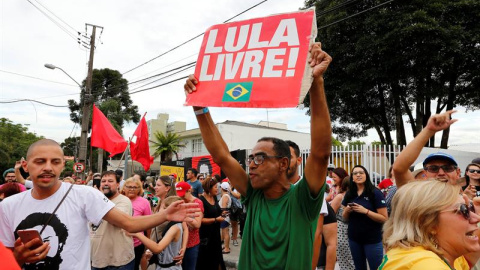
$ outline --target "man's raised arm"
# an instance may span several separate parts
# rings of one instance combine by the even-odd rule
[[[451,119],[451,114],[455,112],[453,109],[444,113],[431,116],[428,121],[425,127],[401,152],[396,159],[393,165],[393,173],[395,177],[395,181],[398,188],[414,179],[409,169],[418,157],[425,145],[436,132],[446,129],[452,124],[458,120],[454,119]]]
[[[313,74],[314,79],[310,91],[311,135],[311,149],[305,165],[305,175],[311,194],[317,196],[325,181],[327,170],[328,161],[331,151],[331,125],[327,103],[325,95],[323,75],[327,69],[332,59],[328,54],[321,50],[321,43],[316,43],[311,46],[311,53],[309,61],[313,70]]]
[[[200,129],[203,141],[203,142],[216,164],[218,164],[235,187],[239,192],[241,194],[245,196],[247,191],[248,183],[248,178],[246,172],[237,161],[237,160],[232,157],[227,146],[214,123],[207,108],[199,107],[193,107]],[[184,88],[187,94],[193,93],[196,89],[195,85],[198,83],[197,79],[192,75],[190,75],[186,82]]]

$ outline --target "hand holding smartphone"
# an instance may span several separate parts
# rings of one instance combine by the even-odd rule
[[[17,233],[19,236],[23,244],[25,244],[29,242],[34,239],[39,239],[40,242],[31,247],[30,249],[34,249],[42,245],[43,243],[42,239],[38,231],[34,229],[29,229],[25,230],[18,230]]]

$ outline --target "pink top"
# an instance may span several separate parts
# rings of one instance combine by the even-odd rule
[[[189,225],[188,227],[189,233],[188,237],[187,244],[186,248],[190,248],[195,246],[199,244],[200,243],[199,230],[198,228],[191,228]],[[203,203],[200,199],[196,198],[195,197],[194,202],[197,203],[200,207],[200,209],[203,214],[204,211]]]
[[[27,191],[26,190],[26,188],[23,184],[17,183],[18,187],[19,185],[20,191],[21,192]],[[4,187],[3,186],[3,185],[4,184],[0,185],[0,188]]]
[[[147,199],[143,198],[144,197],[137,196],[135,199],[131,200],[132,205],[133,209],[133,216],[143,216],[150,215],[152,214],[151,210],[150,205]],[[135,237],[133,237],[134,243],[134,247],[140,246],[139,245],[143,243],[138,239]]]

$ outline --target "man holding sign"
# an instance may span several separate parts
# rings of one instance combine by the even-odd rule
[[[331,124],[324,91],[324,81],[323,76],[332,59],[329,55],[321,50],[321,45],[317,43],[310,47],[309,65],[313,68],[313,82],[310,89],[311,135],[311,152],[307,159],[303,176],[305,180],[294,186],[289,183],[287,176],[290,159],[290,150],[288,145],[285,141],[275,138],[261,138],[254,147],[251,154],[248,158],[249,174],[245,172],[236,159],[231,156],[229,150],[214,123],[207,108],[199,107],[193,107],[198,121],[204,143],[214,160],[222,169],[235,187],[243,195],[243,201],[247,208],[247,215],[239,263],[239,269],[312,269],[312,249],[316,223],[323,199],[325,186],[325,178],[331,147]],[[190,94],[196,91],[197,79],[191,74],[184,87],[186,92]]]

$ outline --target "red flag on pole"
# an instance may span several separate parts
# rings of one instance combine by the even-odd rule
[[[120,153],[124,152],[128,144],[122,136],[118,133],[105,116],[94,104],[93,107],[92,125],[91,142],[91,146],[100,148],[110,153],[110,157]]]
[[[132,159],[142,164],[145,171],[149,170],[150,166],[153,162],[154,158],[150,156],[149,149],[149,140],[148,127],[145,118],[145,114],[141,120],[135,131],[132,139],[130,143],[130,150]]]

